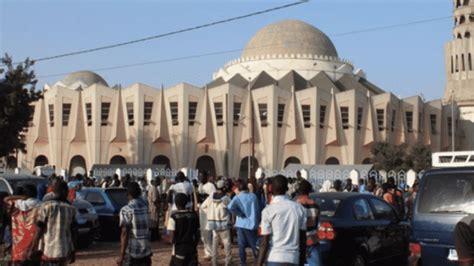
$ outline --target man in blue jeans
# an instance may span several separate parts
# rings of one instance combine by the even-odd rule
[[[236,225],[239,251],[240,263],[242,265],[246,265],[246,255],[245,248],[250,247],[255,258],[257,257],[257,230],[260,219],[260,215],[258,201],[256,195],[253,193],[249,193],[247,184],[241,180],[237,180],[236,196],[231,201],[227,208],[233,214],[237,216]]]

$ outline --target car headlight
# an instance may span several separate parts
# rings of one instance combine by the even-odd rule
[[[93,208],[88,208],[87,211],[88,209],[88,213],[92,214],[96,214],[96,212],[95,208],[91,207]]]

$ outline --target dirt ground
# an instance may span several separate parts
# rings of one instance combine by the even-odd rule
[[[115,262],[119,254],[120,242],[96,242],[87,248],[82,250],[79,250],[76,255],[76,262],[72,265],[93,266],[109,266],[116,265]],[[154,265],[158,265],[162,266],[169,265],[171,256],[171,245],[163,242],[156,242],[152,242],[153,255],[152,260]],[[234,243],[232,253],[233,261],[233,265],[239,265],[238,247]],[[224,265],[224,249],[219,249],[219,265]],[[247,251],[247,262],[250,266],[253,262],[253,258],[249,248]],[[198,247],[199,257],[200,259],[204,256],[202,244]],[[199,260],[201,266],[210,266],[211,262],[206,262]]]

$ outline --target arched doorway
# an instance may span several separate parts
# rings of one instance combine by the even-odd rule
[[[17,159],[13,156],[8,156],[7,159],[7,168],[10,169],[15,169],[17,166]]]
[[[239,177],[245,180],[248,180],[249,176],[248,175],[248,171],[249,157],[251,156],[247,156],[242,159],[240,164]],[[259,168],[259,164],[258,160],[254,157],[251,157],[251,174],[254,175],[255,175],[256,170]]]
[[[170,161],[168,157],[161,155],[159,155],[153,158],[152,163],[154,165],[163,165],[165,166],[164,169],[171,169],[171,166]]]
[[[36,158],[34,163],[34,167],[48,165],[49,162],[48,161],[47,157],[46,157],[42,155],[41,155],[37,157]]]
[[[331,157],[327,159],[325,163],[327,165],[338,165],[340,164],[338,159],[334,157]]]
[[[210,175],[208,176],[216,176],[216,170],[214,161],[212,157],[204,155],[204,156],[199,157],[196,164],[196,169],[198,169],[200,171],[208,171],[206,172]]]
[[[284,168],[285,168],[290,164],[301,164],[301,162],[299,158],[295,157],[290,157],[286,159],[284,163]]]
[[[71,159],[69,169],[69,176],[71,177],[77,175],[75,174],[85,175],[87,170],[86,165],[85,159],[81,156],[77,155],[72,158]]]
[[[369,158],[365,158],[362,162],[363,165],[367,165],[372,164],[371,161],[371,159]]]
[[[110,160],[110,164],[113,165],[125,165],[127,164],[126,160],[123,156],[117,155],[115,156],[113,156]]]

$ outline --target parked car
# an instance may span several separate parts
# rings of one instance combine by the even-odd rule
[[[356,266],[369,265],[382,265],[382,263],[394,263],[394,265],[405,265],[408,257],[409,233],[409,227],[408,222],[399,219],[395,210],[383,200],[370,194],[354,193],[338,193],[317,193],[310,195],[318,204],[321,210],[318,234],[320,241],[320,254],[324,265],[352,265]]]
[[[410,243],[410,249],[411,253],[410,260],[414,265],[435,265],[439,266],[458,265],[456,261],[458,259],[454,242],[454,229],[456,224],[463,218],[473,211],[474,205],[474,167],[452,167],[437,169],[427,171],[423,176],[420,183],[412,222],[412,243]],[[474,155],[473,160],[467,159],[467,161],[474,161]]]
[[[99,222],[101,226],[102,230],[102,234],[105,236],[117,236],[119,232],[119,215],[120,209],[128,203],[127,189],[123,188],[83,188],[80,192],[80,197],[84,199],[94,206],[96,212],[99,218]]]
[[[76,199],[72,204],[77,210],[76,217],[76,221],[78,225],[78,246],[85,247],[91,244],[94,240],[98,238],[100,232],[99,227],[99,220],[94,208],[89,202],[81,199]],[[37,176],[13,174],[0,175],[0,191],[6,192],[11,195],[18,191],[19,188],[27,184],[31,184],[37,187],[38,191],[38,199],[41,200],[43,195],[46,191],[46,187],[48,186],[48,181],[45,179]]]

